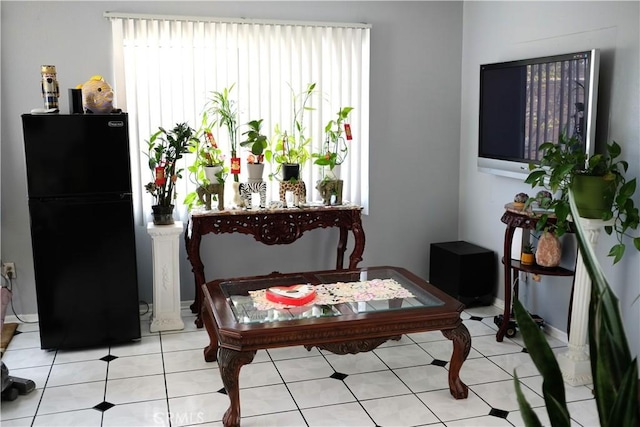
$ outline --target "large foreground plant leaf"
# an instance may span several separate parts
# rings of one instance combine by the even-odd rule
[[[619,302],[609,285],[581,224],[577,220],[575,227],[580,253],[592,283],[589,310],[589,350],[595,398],[601,427],[640,427],[638,376],[637,360],[631,356],[619,310]],[[514,300],[514,312],[526,346],[536,366],[543,377],[543,394],[552,426],[568,426],[570,422],[565,399],[561,372],[544,336],[519,301]],[[528,426],[539,426],[539,421],[522,395],[515,375],[516,391],[523,418]],[[569,199],[572,214],[574,218],[580,217],[571,193]]]

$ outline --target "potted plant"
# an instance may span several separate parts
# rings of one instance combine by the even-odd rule
[[[523,265],[533,265],[535,261],[533,247],[534,246],[530,243],[526,243],[523,247],[523,249],[521,255],[521,260],[520,260]]]
[[[237,156],[237,134],[238,130],[237,117],[238,114],[234,100],[230,99],[230,94],[235,84],[232,84],[229,88],[225,88],[221,91],[216,91],[212,92],[212,96],[205,110],[203,117],[203,124],[206,129],[213,129],[216,124],[219,128],[225,126],[229,137],[231,158],[231,166],[230,171],[234,178],[234,182],[239,182],[240,166],[240,160]],[[212,122],[208,123],[209,116],[212,118]]]
[[[307,105],[311,98],[315,93],[316,84],[312,83],[307,85],[305,90],[293,96],[293,120],[290,134],[286,129],[281,129],[279,125],[275,125],[275,135],[272,141],[274,144],[273,148],[265,150],[265,157],[269,162],[276,163],[276,169],[269,175],[271,179],[283,170],[283,181],[295,181],[299,180],[299,171],[301,166],[311,157],[308,148],[311,142],[311,137],[307,138],[304,133],[305,129],[303,120],[305,111],[311,111],[315,109]]]
[[[194,138],[194,143],[190,146],[189,151],[195,155],[194,162],[187,168],[189,173],[190,180],[195,184],[196,189],[186,195],[184,202],[190,211],[194,206],[206,204],[200,194],[204,193],[208,194],[213,201],[217,200],[218,187],[222,185],[222,190],[229,169],[224,166],[224,155],[217,144],[210,128],[204,127],[196,133],[203,136]],[[210,202],[207,207],[210,210]]]
[[[323,179],[335,179],[334,168],[342,164],[345,160],[348,153],[348,146],[346,141],[351,140],[351,133],[349,125],[344,123],[353,109],[353,107],[344,107],[338,111],[336,120],[330,120],[326,125],[324,129],[325,135],[325,141],[322,152],[318,153],[313,153],[311,157],[315,158],[314,163],[322,167],[323,175]],[[329,174],[325,173],[328,166]]]
[[[153,180],[144,186],[146,191],[153,195],[156,203],[152,206],[153,212],[153,222],[160,225],[173,224],[173,202],[176,197],[175,190],[175,183],[181,176],[182,169],[177,166],[177,161],[182,158],[183,154],[187,153],[196,140],[195,131],[185,123],[179,123],[171,130],[167,130],[161,127],[147,140],[147,155],[149,159],[148,164],[152,174]]]
[[[632,237],[635,248],[640,251],[640,237],[633,237],[628,231],[638,229],[639,219],[638,208],[634,206],[632,197],[636,188],[636,179],[626,180],[624,175],[628,167],[627,161],[617,160],[621,153],[621,147],[614,141],[607,145],[607,155],[598,154],[588,157],[581,148],[581,143],[578,138],[561,135],[557,143],[546,142],[539,147],[543,154],[539,165],[529,164],[530,173],[524,181],[533,187],[540,186],[559,196],[550,201],[547,208],[555,213],[556,224],[547,223],[548,215],[544,213],[537,225],[538,230],[549,229],[559,237],[569,229],[569,189],[574,190],[577,204],[582,206],[581,215],[588,218],[596,216],[605,221],[611,220],[611,225],[605,225],[605,232],[610,235],[615,231],[618,243],[613,246],[608,255],[612,257],[614,265],[623,257],[625,249],[624,236]],[[599,186],[602,192],[594,198],[598,201],[606,201],[605,206],[595,213],[590,204],[583,201],[578,193],[585,187],[584,181],[591,178]],[[592,195],[595,190],[590,187],[586,192]],[[530,199],[527,204],[534,200]]]
[[[249,180],[250,181],[262,180],[262,178],[264,167],[264,150],[268,147],[267,137],[261,133],[261,128],[263,119],[253,120],[247,123],[249,130],[243,133],[247,138],[239,144],[243,147],[249,147],[250,153],[247,158],[247,165]]]

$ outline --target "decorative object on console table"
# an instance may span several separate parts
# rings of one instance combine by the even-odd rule
[[[263,119],[250,121],[247,125],[250,129],[243,133],[247,139],[239,144],[244,147],[250,147],[250,153],[247,158],[248,182],[240,184],[239,189],[240,197],[242,200],[242,205],[249,210],[252,206],[252,193],[259,193],[260,197],[260,208],[266,208],[266,194],[267,186],[262,177],[264,169],[264,151],[268,144],[266,136],[260,133]]]
[[[496,258],[494,252],[476,245],[463,241],[454,241],[450,242],[434,243],[430,245],[430,271],[429,282],[467,305],[476,304],[487,305],[492,303],[495,295],[496,283]]]
[[[237,141],[238,123],[237,121],[238,113],[235,101],[230,98],[231,92],[235,85],[235,83],[228,88],[225,88],[221,91],[216,91],[212,92],[212,96],[207,105],[203,118],[203,122],[207,128],[212,129],[217,125],[219,130],[225,127],[228,134],[231,155],[230,164],[230,172],[233,176],[235,182],[239,182],[240,166],[240,160],[237,156]],[[208,123],[211,116],[212,122]]]
[[[276,164],[276,168],[268,177],[277,179],[278,174],[282,171],[282,180],[287,181],[296,180],[300,180],[299,170],[311,156],[308,150],[312,139],[305,136],[304,117],[304,112],[314,110],[314,108],[307,105],[316,93],[316,83],[310,83],[302,92],[292,95],[292,115],[293,119],[290,132],[276,124],[274,131],[275,135],[271,142],[272,147],[265,150],[265,158],[270,162]],[[295,167],[291,165],[297,165],[298,171],[294,171]],[[291,169],[291,172],[284,170]]]
[[[189,151],[189,147],[197,140],[194,130],[185,123],[178,123],[172,130],[168,131],[161,127],[156,133],[152,134],[147,144],[147,155],[149,159],[148,163],[154,180],[145,185],[145,189],[156,198],[153,208],[153,224],[162,225],[173,224],[173,202],[176,198],[175,189],[175,183],[181,176],[182,169],[178,167],[177,162],[183,155]]]
[[[330,120],[325,127],[325,141],[322,152],[311,154],[315,159],[314,164],[320,165],[322,173],[322,179],[317,183],[316,187],[320,193],[325,205],[342,204],[342,196],[343,182],[336,174],[336,167],[340,166],[346,159],[348,152],[348,148],[347,141],[352,141],[352,132],[349,124],[344,122],[352,111],[354,107],[344,107],[338,111],[336,120]]]
[[[224,184],[229,169],[224,166],[224,156],[221,149],[218,146],[211,129],[206,121],[206,113],[203,118],[202,129],[197,132],[197,135],[204,135],[204,142],[199,138],[194,138],[194,144],[188,149],[195,154],[195,159],[192,165],[188,166],[189,176],[190,180],[196,185],[196,190],[187,194],[184,201],[190,211],[195,205],[204,205],[206,210],[210,210],[212,201],[218,200],[218,210],[224,210]]]
[[[539,165],[529,164],[530,173],[524,182],[536,186],[542,186],[554,194],[560,191],[560,197],[551,201],[549,208],[555,213],[556,223],[548,228],[546,222],[547,214],[542,214],[541,219],[538,223],[538,231],[547,228],[560,237],[567,229],[567,224],[570,213],[569,204],[569,189],[574,190],[574,197],[579,198],[583,185],[583,179],[599,180],[604,193],[594,198],[601,202],[612,202],[612,206],[604,207],[602,211],[594,211],[587,201],[576,200],[581,216],[588,218],[596,217],[605,221],[613,219],[613,224],[605,227],[605,232],[610,235],[615,231],[618,241],[607,254],[612,257],[615,265],[623,256],[626,248],[623,237],[631,237],[635,248],[640,252],[640,237],[633,237],[628,230],[637,230],[640,220],[638,209],[634,204],[633,197],[636,187],[636,178],[627,181],[624,175],[628,168],[628,162],[616,159],[621,155],[621,148],[615,141],[607,145],[607,155],[597,154],[588,158],[581,148],[581,141],[576,137],[568,138],[562,134],[557,144],[549,142],[542,144],[538,149],[544,153]],[[590,199],[595,196],[591,192]]]
[[[150,327],[150,332],[177,330],[184,329],[184,323],[181,317],[180,281],[179,268],[179,236],[183,230],[183,223],[177,220],[174,224],[164,225],[147,224],[147,231],[152,239],[153,277],[153,312]]]

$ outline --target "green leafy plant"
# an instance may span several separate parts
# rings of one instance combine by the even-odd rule
[[[203,117],[203,128],[211,130],[216,126],[220,127],[225,126],[229,136],[230,150],[232,159],[237,157],[238,112],[237,111],[236,102],[230,98],[231,92],[235,85],[233,83],[229,88],[225,88],[221,91],[216,91],[212,92],[212,97],[207,104]],[[234,181],[239,182],[239,176],[234,173]],[[212,121],[209,123],[210,117]]]
[[[619,302],[609,285],[598,262],[595,254],[581,225],[576,223],[576,232],[580,251],[592,284],[588,323],[591,370],[594,383],[594,392],[601,427],[636,426],[640,425],[637,357],[632,360],[619,310]],[[543,377],[543,394],[551,425],[555,427],[570,427],[570,417],[567,407],[562,374],[552,351],[542,332],[517,298],[514,302],[515,316],[526,347],[535,365]],[[526,426],[541,426],[540,421],[523,395],[517,375],[514,372],[514,384],[521,413]],[[578,212],[573,198],[569,197],[570,211],[577,216]]]
[[[189,151],[195,155],[193,163],[187,167],[190,181],[198,188],[209,184],[216,183],[209,180],[205,171],[206,167],[212,167],[219,166],[221,169],[216,174],[217,183],[224,183],[228,174],[229,169],[224,164],[225,157],[215,140],[210,128],[206,127],[197,132],[198,137],[194,139],[194,143],[189,147]],[[187,206],[188,210],[192,210],[194,206],[203,204],[198,196],[197,191],[191,191],[185,197],[183,203]],[[213,194],[212,199],[217,201],[217,196]]]
[[[269,174],[270,178],[277,176],[283,164],[298,164],[302,166],[311,156],[308,148],[313,140],[305,135],[304,116],[304,112],[316,110],[308,104],[312,98],[316,93],[316,83],[309,83],[303,92],[295,93],[291,87],[292,97],[292,104],[293,118],[290,132],[276,124],[274,131],[275,135],[272,139],[273,146],[265,151],[265,157],[268,161],[277,165],[273,173]]]
[[[267,137],[261,133],[261,129],[263,118],[258,120],[253,120],[247,123],[249,130],[248,130],[242,134],[246,135],[246,139],[239,144],[243,147],[248,147],[251,153],[248,157],[247,162],[253,164],[263,163],[264,157],[264,151],[268,145]]]
[[[326,125],[324,129],[325,135],[325,141],[323,147],[323,151],[319,153],[313,153],[311,157],[315,158],[314,164],[318,165],[324,168],[328,166],[331,172],[336,166],[340,165],[345,161],[349,148],[343,135],[345,132],[344,123],[353,109],[353,107],[344,107],[338,111],[336,120],[330,120]]]
[[[160,127],[158,131],[151,135],[147,143],[147,148],[148,164],[152,174],[152,181],[145,185],[146,191],[153,195],[155,200],[156,205],[169,207],[172,204],[176,196],[175,191],[175,184],[178,179],[182,177],[182,169],[178,167],[177,161],[183,157],[183,154],[187,153],[192,145],[198,141],[194,130],[186,123],[180,123],[170,130]]]
[[[628,167],[628,162],[616,159],[621,155],[621,146],[614,141],[607,145],[607,155],[597,154],[588,158],[581,146],[581,141],[575,137],[568,138],[562,134],[557,143],[546,142],[539,147],[543,154],[539,165],[529,164],[530,173],[524,181],[533,187],[540,186],[559,196],[548,203],[548,208],[555,214],[555,223],[549,222],[547,213],[543,214],[537,224],[537,230],[547,229],[559,236],[563,235],[570,227],[569,191],[572,187],[575,177],[579,175],[601,176],[611,184],[608,197],[612,202],[612,209],[604,214],[601,220],[613,220],[611,225],[605,226],[605,232],[610,235],[615,231],[618,242],[610,250],[608,256],[612,256],[614,264],[621,260],[625,251],[624,236],[631,237],[635,248],[640,251],[640,237],[635,237],[629,232],[638,228],[640,218],[638,208],[634,206],[633,198],[636,188],[636,178],[627,181],[625,177]],[[533,199],[528,199],[525,209],[530,205]]]

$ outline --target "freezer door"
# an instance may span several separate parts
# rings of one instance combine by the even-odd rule
[[[41,342],[41,348],[46,349],[86,347],[133,340],[140,338],[140,327],[134,231],[131,200],[127,198],[100,200],[30,200],[29,204]]]
[[[82,114],[68,115],[34,115],[26,114],[22,116],[28,189],[29,197],[67,197],[92,194],[131,193],[131,172],[127,114],[101,115]]]

